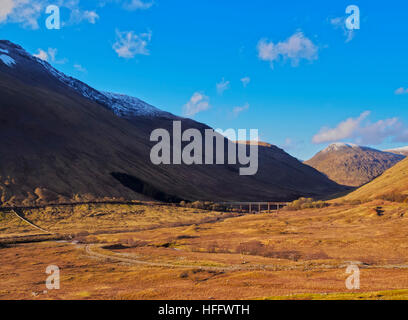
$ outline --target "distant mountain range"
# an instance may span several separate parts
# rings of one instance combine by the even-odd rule
[[[150,134],[154,129],[163,128],[171,131],[173,120],[181,121],[183,129],[196,128],[202,132],[210,127],[201,123],[165,112],[133,97],[99,91],[78,80],[61,73],[46,62],[34,57],[19,46],[9,41],[0,41],[0,135],[2,139],[0,146],[0,201],[2,205],[29,205],[56,202],[79,201],[89,201],[105,199],[151,199],[167,201],[194,200],[227,201],[288,201],[304,196],[323,196],[345,190],[321,173],[297,160],[275,146],[266,144],[259,147],[259,170],[255,176],[239,176],[237,165],[152,165],[150,158],[150,151],[153,144],[150,140]]]
[[[385,150],[385,152],[389,152],[391,153],[398,154],[406,156],[408,156],[408,146],[404,147],[398,148],[393,149]]]
[[[340,184],[348,186],[358,187],[369,182],[406,157],[401,154],[397,154],[378,150],[349,143],[334,143],[318,153],[312,158],[305,163],[325,174],[332,180]]]

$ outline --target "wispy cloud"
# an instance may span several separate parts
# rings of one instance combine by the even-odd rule
[[[227,90],[229,89],[230,85],[230,81],[225,81],[224,77],[219,84],[218,82],[216,85],[217,93],[221,95]]]
[[[313,137],[313,143],[317,144],[322,143],[329,142],[333,142],[348,138],[350,137],[358,130],[360,123],[370,115],[370,111],[365,111],[357,118],[349,118],[346,120],[341,122],[334,128],[323,127],[318,134]]]
[[[377,145],[383,143],[386,139],[390,139],[394,141],[401,141],[405,139],[404,134],[408,139],[408,131],[400,119],[395,117],[377,121],[373,123],[367,120],[370,115],[370,111],[366,111],[356,118],[349,118],[341,122],[334,128],[323,127],[318,134],[315,135],[312,140],[315,144],[330,142],[337,142],[346,139],[351,140],[359,144]]]
[[[12,12],[15,6],[15,4],[13,0],[3,0],[1,1],[0,12],[0,23],[5,21],[10,13]]]
[[[58,52],[59,51],[55,48],[48,48],[48,53],[51,61],[54,62],[56,61],[56,56]]]
[[[38,53],[33,55],[33,56],[45,61],[57,64],[63,64],[67,62],[68,61],[65,57],[64,59],[58,60],[56,56],[57,56],[58,50],[55,48],[48,48],[48,50],[46,51],[40,48],[38,49]]]
[[[38,49],[38,53],[37,54],[33,54],[33,56],[45,61],[48,61],[48,53],[45,51],[41,49]]]
[[[83,65],[78,64],[74,64],[74,68],[80,72],[85,73],[87,73],[87,70],[83,67],[81,66]]]
[[[151,55],[147,47],[150,42],[152,37],[152,33],[150,31],[146,33],[137,34],[136,35],[134,31],[122,32],[116,30],[117,39],[115,43],[114,42],[113,48],[118,55],[120,57],[128,59],[133,58],[137,55]]]
[[[298,140],[293,138],[287,137],[284,142],[284,143],[279,146],[281,148],[285,150],[285,151],[298,149],[304,145],[304,141],[302,140]]]
[[[112,3],[120,5],[120,6],[126,10],[130,11],[139,10],[146,10],[152,7],[155,3],[155,1],[151,0],[150,1],[144,0],[99,0],[99,6],[103,7],[107,4]]]
[[[234,117],[238,117],[239,114],[249,109],[250,105],[247,103],[246,102],[244,106],[240,106],[234,107],[233,112]]]
[[[98,19],[99,19],[99,15],[94,11],[90,11],[86,10],[82,11],[82,10],[76,8],[71,11],[71,13],[69,21],[65,24],[63,25],[69,25],[78,24],[85,21],[86,22],[93,24],[95,24]]]
[[[243,87],[247,87],[247,86],[250,82],[251,81],[250,77],[245,77],[241,79],[241,81],[243,85]]]
[[[124,8],[128,10],[144,10],[148,9],[153,6],[154,2],[152,1],[133,0],[129,1],[124,4]]]
[[[354,30],[352,29],[347,29],[346,26],[346,17],[336,17],[334,18],[330,18],[329,21],[332,26],[336,29],[338,29],[342,30],[344,35],[346,38],[345,42],[347,43],[349,42],[354,38],[355,34]]]
[[[39,19],[44,13],[47,6],[52,4],[70,10],[70,17],[68,21],[62,22],[62,26],[74,25],[83,22],[88,22],[94,24],[99,17],[95,10],[82,10],[80,6],[80,0],[34,0],[36,1],[28,0],[1,0],[0,11],[0,23],[14,23],[19,24],[26,28],[35,29],[40,29]]]
[[[382,120],[380,120],[374,123],[369,123],[365,126],[360,128],[356,133],[355,140],[358,144],[371,144],[376,145],[381,144],[385,140],[389,138],[395,140],[401,140],[401,135],[404,131],[404,125],[400,119],[396,117]]]
[[[298,31],[286,40],[286,41],[275,43],[266,39],[260,40],[257,47],[258,52],[258,56],[261,60],[270,62],[272,69],[274,62],[282,60],[285,61],[290,59],[292,66],[297,66],[302,59],[310,61],[316,60],[318,57],[318,48],[309,38],[305,37],[302,32]]]
[[[198,92],[195,92],[188,102],[184,105],[183,109],[183,113],[185,116],[189,116],[191,117],[195,115],[200,112],[207,110],[210,108],[209,99],[209,97],[208,97],[202,93]]]
[[[5,0],[1,2],[0,17],[0,22],[7,23],[14,23],[21,24],[24,28],[38,29],[39,27],[38,20],[46,4],[45,0],[32,1],[20,0]]]
[[[408,88],[405,88],[402,87],[398,88],[395,92],[396,95],[399,95],[408,94]]]

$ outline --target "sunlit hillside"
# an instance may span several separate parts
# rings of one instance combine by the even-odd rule
[[[384,199],[398,201],[404,201],[404,199],[408,198],[408,160],[407,158],[385,172],[379,177],[371,182],[353,192],[344,198],[347,200],[356,200],[379,199]]]

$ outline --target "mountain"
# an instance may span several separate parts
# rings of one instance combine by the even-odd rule
[[[369,182],[406,157],[404,156],[382,151],[349,143],[337,143],[329,145],[326,149],[321,151],[305,163],[325,174],[332,180],[343,185],[357,187]]]
[[[347,200],[363,200],[386,199],[393,201],[401,201],[401,199],[408,199],[408,159],[405,159],[386,171],[380,176],[364,186],[349,194],[344,198]]]
[[[176,120],[181,118],[175,116],[170,113],[161,110],[155,107],[150,105],[143,101],[139,99],[122,94],[111,93],[107,92],[101,92],[109,99],[108,104],[114,113],[120,117],[127,118],[135,117],[140,116],[159,117]]]
[[[303,196],[320,196],[335,193],[344,189],[316,170],[303,164],[280,149],[272,145],[259,148],[259,170],[255,176],[239,176],[239,165],[154,165],[150,159],[150,150],[155,143],[150,141],[150,133],[159,127],[171,131],[174,119],[180,121],[183,129],[194,128],[204,132],[209,126],[192,120],[176,116],[156,108],[136,98],[118,94],[101,92],[78,80],[61,73],[46,62],[34,57],[19,46],[7,41],[0,41],[0,135],[2,139],[0,146],[0,200],[3,205],[26,205],[73,201],[88,201],[104,199],[153,199],[167,201],[192,200],[233,201],[288,201]],[[224,144],[229,142],[223,138]]]
[[[408,156],[408,146],[404,147],[392,149],[386,150],[384,151],[387,152],[401,155]]]

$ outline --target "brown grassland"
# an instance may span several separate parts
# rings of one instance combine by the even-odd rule
[[[0,299],[408,299],[408,204],[376,200],[361,204],[339,203],[332,202],[328,207],[253,214],[207,211],[198,209],[147,203],[119,205],[107,204],[50,207],[43,209],[24,210],[24,216],[30,221],[53,234],[46,235],[9,213],[0,213]],[[345,287],[346,267],[350,262],[358,264],[361,271],[361,290],[349,290]],[[45,272],[47,265],[57,265],[61,271],[61,289],[46,291],[45,281],[48,276]]]

